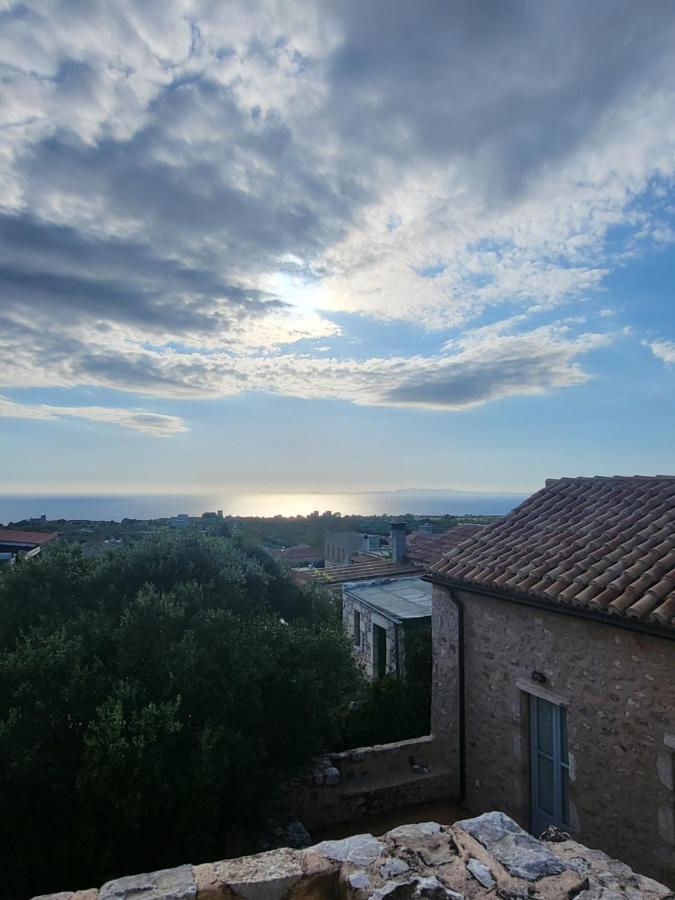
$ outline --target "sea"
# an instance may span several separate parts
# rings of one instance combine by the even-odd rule
[[[168,517],[183,513],[199,517],[203,512],[222,509],[225,516],[258,516],[263,517],[307,515],[315,511],[321,513],[328,511],[359,515],[402,515],[408,513],[420,516],[505,514],[525,499],[526,494],[477,492],[452,490],[399,490],[391,491],[339,493],[220,493],[197,494],[57,495],[0,494],[0,524],[45,516],[48,520],[67,519],[108,520],[120,521],[124,518],[147,519]]]

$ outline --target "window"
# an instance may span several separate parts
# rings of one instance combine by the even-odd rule
[[[353,635],[354,645],[358,647],[361,645],[361,617],[360,612],[354,610],[353,617]]]

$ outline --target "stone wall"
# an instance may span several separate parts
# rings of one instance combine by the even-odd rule
[[[358,645],[354,644],[353,649],[355,658],[366,675],[370,678],[374,678],[373,657],[373,625],[377,625],[385,629],[387,646],[386,669],[388,674],[397,675],[396,642],[397,644],[396,624],[349,595],[347,591],[343,588],[342,599],[343,626],[346,633],[354,639],[354,611],[360,613],[360,641]],[[403,642],[402,629],[400,629],[399,642]],[[402,662],[402,653],[398,657]]]
[[[302,851],[284,849],[239,859],[177,868],[116,879],[97,889],[48,895],[33,900],[316,900],[423,900],[478,900],[486,897],[510,900],[663,900],[674,897],[667,887],[635,873],[627,866],[554,833],[549,841],[537,841],[504,814],[495,812],[445,828],[433,822],[396,828],[379,839],[367,833],[338,841],[327,841]]]
[[[437,755],[430,735],[416,739],[367,747],[331,754],[317,761],[314,771],[305,779],[292,783],[290,801],[293,812],[310,831],[356,820],[365,816],[387,812],[402,807],[435,799],[448,797],[450,793],[450,769]],[[415,758],[414,770],[409,763],[410,756]]]
[[[673,792],[673,762],[675,758],[675,643],[661,638],[496,599],[457,592],[464,604],[466,709],[466,805],[474,812],[500,807],[526,827],[529,817],[528,693],[566,706],[570,757],[570,825],[575,837],[621,858],[643,871],[668,882],[675,882],[675,796]],[[445,588],[434,588],[434,692],[431,728],[440,750],[453,766],[453,794],[458,787],[458,682],[457,611]],[[545,675],[545,683],[539,686],[532,679],[533,670]]]

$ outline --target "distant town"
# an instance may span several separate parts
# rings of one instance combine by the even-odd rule
[[[366,516],[346,515],[328,510],[321,512],[317,510],[307,516],[242,517],[226,515],[221,509],[194,516],[179,512],[174,516],[146,519],[123,518],[119,521],[90,519],[49,519],[43,514],[31,518],[8,523],[4,528],[0,525],[0,549],[0,561],[9,562],[19,554],[34,556],[54,540],[78,543],[84,555],[94,555],[129,544],[167,528],[236,535],[249,544],[259,543],[280,561],[295,566],[323,567],[325,563],[325,536],[333,531],[359,533],[372,536],[364,551],[386,556],[389,551],[390,526],[392,521],[403,521],[409,533],[439,534],[459,524],[486,525],[498,520],[496,515],[391,516],[381,515]],[[16,536],[9,531],[19,531],[24,533],[23,547]],[[12,553],[11,543],[17,544],[16,553]],[[328,563],[336,562],[329,555]]]

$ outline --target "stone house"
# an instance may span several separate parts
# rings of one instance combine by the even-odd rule
[[[363,535],[356,531],[335,531],[326,533],[324,539],[324,557],[326,567],[352,564],[354,555],[363,551],[364,547]]]
[[[400,677],[405,676],[405,641],[417,628],[429,632],[431,617],[432,585],[418,576],[395,578],[382,578],[364,582],[348,582],[342,586],[343,625],[347,634],[352,637],[354,654],[366,675],[372,679],[390,674]]]
[[[447,554],[432,567],[434,660],[432,722],[435,751],[451,767],[454,797],[476,814],[498,806],[535,834],[552,824],[672,885],[675,874],[675,477],[579,477],[553,480],[508,515]]]

